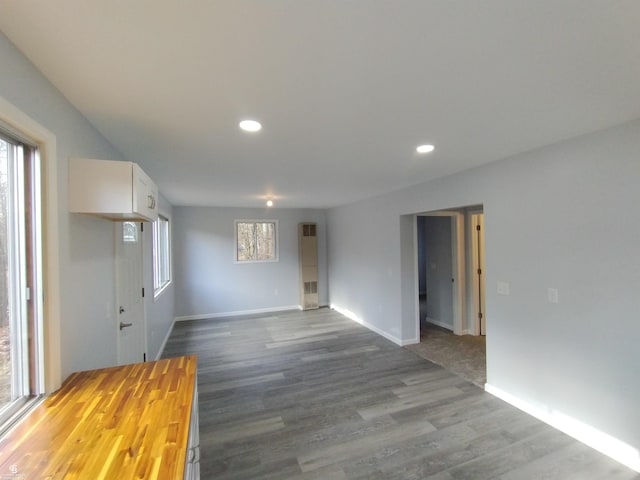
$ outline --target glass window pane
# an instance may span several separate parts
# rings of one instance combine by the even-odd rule
[[[267,221],[263,222],[249,221],[236,221],[236,261],[240,262],[245,261],[277,261],[277,225],[276,221]]]
[[[39,188],[40,170],[37,148],[23,145],[18,140],[5,136],[0,136],[0,432],[6,427],[6,421],[24,405],[29,398],[41,392],[42,373],[40,366],[43,330],[41,312],[41,253],[39,249],[41,242],[40,208],[41,204]]]
[[[30,366],[30,362],[36,363],[34,341],[39,332],[32,328],[34,315],[34,303],[28,301],[28,290],[35,285],[31,273],[34,263],[34,230],[35,226],[33,213],[37,206],[33,204],[32,190],[33,174],[31,163],[34,150],[23,147],[16,143],[0,138],[0,417],[3,422],[16,408],[16,401],[28,397],[36,389],[32,380],[36,378],[36,372]],[[32,332],[31,338],[29,334],[30,327]]]
[[[134,243],[138,241],[138,230],[136,222],[124,222],[122,227],[123,231],[123,242],[130,242]]]
[[[239,223],[237,225],[237,260],[240,261],[255,260],[255,223]]]
[[[159,240],[160,248],[160,274],[161,284],[164,285],[169,282],[170,278],[169,273],[169,222],[167,218],[159,217],[160,236]]]
[[[10,295],[9,281],[10,283],[8,256],[8,222],[9,210],[8,205],[9,181],[8,176],[9,144],[0,139],[0,410],[12,400],[12,373],[11,350],[10,305],[9,299]]]
[[[272,223],[259,223],[256,228],[257,236],[256,242],[257,244],[257,260],[270,260],[275,258],[274,245],[274,229],[275,225]]]
[[[153,223],[153,265],[154,289],[156,293],[171,281],[170,264],[171,264],[170,241],[170,232],[169,219],[159,215],[157,220]]]

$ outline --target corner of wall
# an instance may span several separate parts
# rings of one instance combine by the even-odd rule
[[[167,332],[161,345],[156,355],[155,360],[159,360],[161,358],[169,338],[170,338],[172,332],[178,317],[174,317]]]
[[[635,471],[640,473],[640,452],[635,448],[595,428],[559,411],[540,405],[533,404],[491,384],[487,383],[484,390],[501,399],[515,407],[559,430]]]

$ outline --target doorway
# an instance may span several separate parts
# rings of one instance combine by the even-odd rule
[[[141,223],[131,222],[118,222],[116,226],[115,252],[116,256],[116,324],[118,335],[117,349],[118,353],[118,364],[122,365],[146,361],[146,328],[144,304],[143,275],[143,228]]]
[[[465,321],[465,287],[466,283],[464,245],[464,214],[456,211],[438,211],[416,215],[416,237],[418,284],[418,304],[416,310],[418,314],[418,339],[421,330],[428,323],[447,329],[458,335],[463,333]]]
[[[449,211],[432,212],[416,215],[414,241],[415,254],[416,304],[417,342],[406,347],[426,359],[438,364],[483,388],[486,381],[486,309],[484,299],[484,220],[482,207],[468,207]]]
[[[453,331],[453,284],[455,280],[453,275],[452,254],[451,218],[443,216],[421,216],[417,217],[418,225],[419,260],[420,318],[421,330],[426,327],[427,323],[437,325],[443,328]]]

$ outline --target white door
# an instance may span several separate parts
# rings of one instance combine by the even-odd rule
[[[143,244],[141,224],[134,222],[118,222],[116,229],[116,312],[118,335],[118,361],[119,365],[146,361],[146,333],[143,291]]]

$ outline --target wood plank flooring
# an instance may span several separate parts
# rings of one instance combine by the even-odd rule
[[[198,354],[201,462],[202,480],[217,479],[429,479],[436,480],[597,479],[620,480],[640,479],[640,475],[497,399],[476,386],[330,310],[322,309],[308,312],[287,312],[274,315],[177,322],[166,346],[163,357]]]

